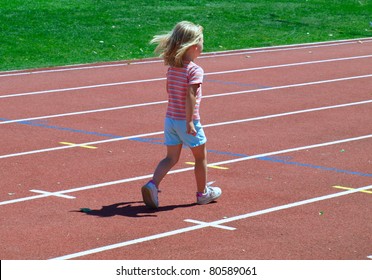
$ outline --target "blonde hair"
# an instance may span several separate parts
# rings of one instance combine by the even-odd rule
[[[159,54],[163,58],[166,65],[177,67],[183,67],[183,57],[189,47],[196,45],[202,42],[203,36],[203,27],[192,23],[187,21],[183,21],[176,24],[176,25],[171,32],[163,35],[158,35],[154,36],[150,43],[157,44],[155,51],[155,53]]]

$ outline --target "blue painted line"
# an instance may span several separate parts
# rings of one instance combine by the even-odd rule
[[[304,163],[288,161],[279,159],[274,157],[261,157],[263,158],[258,158],[259,160],[263,160],[272,162],[281,163],[289,165],[293,165],[302,167],[306,167],[314,169],[317,169],[325,171],[331,171],[344,174],[355,175],[365,177],[372,177],[372,174],[365,173],[340,169],[335,168],[331,167],[327,167],[316,165]]]
[[[216,83],[227,85],[232,85],[244,87],[249,87],[257,89],[270,88],[272,87],[268,86],[252,83],[245,83],[229,81],[217,80],[211,79],[207,79],[207,78],[203,80],[205,81],[203,82],[207,82]]]
[[[156,145],[164,145],[163,140],[163,138],[148,138],[132,137],[134,138],[129,138],[128,140],[140,142],[144,143],[148,143]]]
[[[210,153],[213,153],[222,155],[226,155],[236,157],[246,157],[249,155],[244,154],[234,153],[221,151],[215,150],[206,150]]]
[[[108,134],[96,132],[88,131],[77,129],[62,127],[58,126],[41,124],[37,123],[31,123],[27,121],[23,121],[25,122],[19,122],[19,123],[33,126],[38,127],[52,129],[63,131],[67,131],[69,132],[85,134],[89,135],[93,135],[101,137],[110,138],[120,138],[123,136],[112,135],[114,134]]]
[[[122,136],[119,136],[111,134],[102,133],[89,131],[77,129],[69,128],[45,124],[48,122],[42,121],[44,122],[28,121],[18,121],[20,122],[15,122],[17,123],[30,126],[57,130],[83,134],[99,136],[99,137],[112,138],[122,138]],[[1,118],[0,119],[2,121],[9,121],[9,119]]]
[[[258,160],[269,161],[269,162],[280,163],[289,165],[293,165],[297,166],[304,167],[326,171],[331,171],[344,174],[355,175],[365,177],[372,177],[372,174],[346,170],[334,168],[332,167],[327,167],[316,165],[310,164],[291,161],[292,157],[272,156],[274,157],[262,157],[256,158]],[[247,157],[250,155],[245,154],[241,154],[212,150],[208,150],[208,152],[236,157]]]
[[[261,160],[272,162],[298,166],[300,167],[304,167],[326,171],[330,171],[340,173],[365,177],[372,177],[372,174],[339,169],[331,167],[327,167],[310,164],[291,161],[292,157],[282,156],[275,157],[261,157],[256,159]],[[122,138],[123,136],[114,135],[105,133],[93,132],[84,130],[69,128],[51,125],[48,125],[46,119],[41,122],[31,121],[21,121],[16,123],[31,126],[70,132],[74,133],[78,133],[97,136],[107,138]],[[158,145],[164,145],[163,138],[144,138],[134,137],[127,140]],[[208,150],[209,154],[210,153],[235,157],[248,157],[249,155],[245,154],[235,153],[223,151],[213,150]],[[10,119],[0,118],[1,121],[8,121]]]

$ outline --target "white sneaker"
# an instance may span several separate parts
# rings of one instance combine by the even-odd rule
[[[155,184],[150,181],[141,188],[141,189],[143,200],[146,206],[150,208],[155,209],[159,207],[158,196],[158,190]]]
[[[197,193],[197,204],[204,205],[202,204],[207,204],[215,200],[222,195],[222,190],[218,187],[206,186],[205,190],[203,194],[199,193]]]

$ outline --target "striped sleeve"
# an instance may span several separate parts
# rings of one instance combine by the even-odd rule
[[[203,69],[199,66],[195,64],[193,64],[188,70],[188,75],[189,79],[188,84],[199,84],[203,83],[203,79],[204,73]]]

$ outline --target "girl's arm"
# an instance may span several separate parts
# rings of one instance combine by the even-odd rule
[[[195,136],[196,135],[196,131],[193,122],[193,118],[194,110],[196,103],[196,99],[197,91],[200,86],[200,84],[191,84],[193,85],[189,85],[186,95],[186,117],[187,129],[187,133]]]

